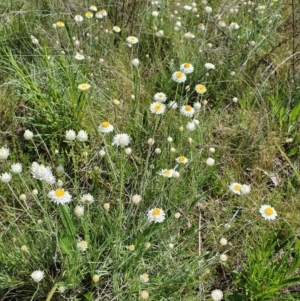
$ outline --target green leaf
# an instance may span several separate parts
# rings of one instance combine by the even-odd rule
[[[75,227],[72,221],[70,216],[69,209],[66,205],[61,205],[60,203],[59,207],[60,211],[60,215],[61,219],[66,231],[68,236],[74,237],[76,233]]]

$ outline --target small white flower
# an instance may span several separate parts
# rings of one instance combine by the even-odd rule
[[[113,26],[113,31],[117,33],[121,32],[121,28],[118,26]]]
[[[238,102],[238,98],[237,97],[233,97],[232,100],[235,104],[236,103]]]
[[[131,155],[132,154],[132,150],[129,146],[128,148],[125,148],[124,151],[126,155]]]
[[[207,63],[204,65],[206,69],[211,70],[211,69],[215,69],[215,65],[214,65],[210,63]]]
[[[169,108],[174,110],[178,108],[178,103],[175,101],[170,101],[168,104],[168,106]]]
[[[178,171],[174,170],[172,176],[174,178],[179,178],[180,177],[180,173]]]
[[[185,82],[187,78],[185,74],[186,73],[184,73],[180,71],[177,71],[173,73],[171,78],[174,82],[179,83],[183,83]]]
[[[173,140],[173,138],[169,136],[167,139],[167,142],[171,143]]]
[[[98,126],[99,133],[100,132],[105,133],[109,133],[113,131],[114,129],[113,125],[112,125],[107,121],[103,121],[105,122],[102,122],[100,126]]]
[[[141,196],[136,194],[137,195],[133,195],[131,200],[133,200],[131,201],[135,204],[139,204],[141,202],[142,198]]]
[[[209,166],[213,166],[215,164],[215,160],[213,158],[209,158],[206,160],[206,164]]]
[[[72,197],[68,192],[61,188],[58,188],[58,189],[50,191],[47,196],[51,199],[51,201],[57,204],[66,204],[72,201]]]
[[[87,204],[90,204],[94,202],[94,199],[92,195],[90,194],[85,194],[81,197],[80,201]]]
[[[131,138],[128,134],[123,133],[115,135],[113,139],[113,143],[114,145],[123,147],[128,146],[131,140]]]
[[[277,216],[277,214],[276,210],[272,207],[268,205],[262,205],[260,208],[259,212],[260,212],[263,217],[267,220],[275,220]]]
[[[164,31],[162,30],[158,30],[160,31],[157,31],[155,35],[158,37],[160,37],[164,36]]]
[[[190,39],[194,39],[195,37],[195,35],[189,32],[188,32],[184,34],[184,38]]]
[[[220,261],[225,262],[228,260],[228,256],[225,254],[221,254],[220,257]]]
[[[182,114],[188,117],[193,117],[193,116],[195,112],[194,108],[189,105],[185,105],[183,106],[182,106],[180,110],[181,114]]]
[[[242,185],[241,186],[240,191],[242,195],[249,194],[251,190],[251,186],[249,185],[244,184]]]
[[[165,218],[165,214],[163,210],[158,208],[152,208],[154,209],[150,209],[147,214],[148,218],[149,221],[152,222],[159,223],[163,222]]]
[[[76,132],[73,130],[67,130],[65,134],[66,141],[67,140],[72,141],[76,139]]]
[[[84,18],[80,15],[75,15],[74,19],[76,23],[77,22],[82,22]]]
[[[12,164],[11,167],[11,171],[14,173],[18,174],[22,172],[22,164],[20,163],[14,163],[16,164]]]
[[[208,6],[207,7],[206,5],[205,10],[207,13],[211,13],[212,12],[212,8]]]
[[[221,290],[217,289],[213,290],[211,293],[211,297],[213,300],[214,301],[221,301],[223,298],[223,292]]]
[[[84,206],[82,206],[76,205],[74,211],[75,215],[78,217],[82,217],[84,214]]]
[[[0,150],[0,160],[4,160],[8,158],[9,154],[9,147],[8,149],[5,145],[4,147],[1,147]]]
[[[160,171],[159,174],[160,175],[162,175],[164,177],[171,178],[173,175],[173,171],[175,170],[171,169],[164,169]]]
[[[215,152],[215,148],[211,147],[210,149],[209,147],[209,152],[212,154],[216,153]]]
[[[88,243],[85,241],[83,240],[77,243],[77,245],[78,248],[81,252],[85,252],[86,251],[88,247]]]
[[[27,129],[26,131],[25,129],[24,136],[25,140],[31,140],[33,137],[33,132],[31,132],[31,131]]]
[[[126,42],[131,45],[133,45],[139,42],[138,38],[137,38],[134,36],[130,36],[126,38]]]
[[[200,23],[198,26],[198,30],[205,31],[206,28],[204,23]]]
[[[192,9],[192,7],[188,5],[184,5],[183,9],[184,7],[184,10],[189,11],[193,10]]]
[[[160,148],[156,148],[154,152],[157,154],[160,154],[161,153],[161,149]]]
[[[227,239],[225,238],[221,238],[220,241],[219,241],[222,246],[226,246],[228,243]]]
[[[167,99],[167,98],[166,94],[162,92],[157,92],[159,93],[154,94],[153,99],[158,102],[164,103]]]
[[[184,164],[188,163],[189,160],[187,158],[183,156],[180,156],[176,158],[175,161],[180,164]]]
[[[83,142],[84,142],[88,140],[88,135],[86,131],[82,130],[80,130],[77,135],[76,138],[78,141]]]
[[[190,131],[194,131],[196,128],[196,126],[194,122],[192,121],[193,122],[188,122],[186,126],[186,129]]]
[[[78,60],[84,60],[85,58],[85,56],[80,53],[78,53],[75,55],[75,59]]]
[[[150,108],[150,112],[154,114],[159,115],[163,114],[165,111],[166,107],[163,103],[159,102],[153,102],[152,104],[151,102]]]
[[[140,275],[140,278],[141,282],[146,283],[149,281],[149,277],[148,274],[144,273],[145,274]]]
[[[236,29],[236,30],[240,28],[237,22],[232,22],[229,26],[230,29]]]
[[[180,65],[180,69],[183,73],[188,74],[192,73],[194,70],[194,69],[193,65],[187,62],[188,63],[185,63]]]
[[[196,101],[193,105],[193,108],[196,110],[200,110],[201,108],[201,103],[197,101],[197,103]]]
[[[218,26],[221,27],[226,27],[226,24],[224,20],[220,20],[218,23]]]
[[[97,12],[97,7],[94,5],[92,5],[88,8],[92,11]]]
[[[2,173],[0,177],[0,181],[4,183],[8,183],[10,182],[12,177],[10,173],[4,172],[6,173]]]
[[[153,11],[152,14],[153,17],[157,17],[159,14],[159,12],[157,11]]]
[[[39,282],[44,278],[44,272],[39,270],[35,270],[37,271],[32,272],[31,277],[34,281],[38,283]]]
[[[193,121],[192,121],[196,126],[200,124],[200,121],[197,119],[193,119]]]
[[[240,183],[234,182],[235,183],[231,183],[229,187],[229,188],[232,192],[236,194],[241,195],[241,189],[242,185]]]
[[[104,149],[102,149],[97,153],[102,157],[106,156],[105,155],[105,153]]]
[[[132,60],[132,64],[134,67],[138,67],[139,63],[140,63],[138,58],[136,58]]]

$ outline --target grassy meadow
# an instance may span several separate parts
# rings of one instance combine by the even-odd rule
[[[160,301],[231,301],[300,300],[300,204],[299,199],[300,177],[299,126],[300,104],[300,0],[265,0],[261,1],[221,0],[186,2],[155,0],[89,1],[83,0],[7,0],[0,3],[1,18],[0,29],[0,117],[0,301],[58,300],[91,301],[155,300]]]

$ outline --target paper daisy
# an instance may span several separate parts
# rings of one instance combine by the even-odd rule
[[[148,218],[149,221],[152,222],[159,223],[163,222],[165,218],[165,214],[163,210],[158,208],[152,208],[154,209],[150,209],[147,214]]]
[[[76,138],[78,141],[83,142],[84,142],[88,140],[88,135],[86,131],[82,130],[80,130],[77,135]]]
[[[201,95],[205,93],[207,90],[205,86],[201,84],[197,84],[195,87],[195,91],[199,94]]]
[[[137,38],[134,36],[130,36],[126,38],[126,42],[129,44],[133,45],[138,43],[139,42],[138,38]]]
[[[85,13],[85,17],[89,19],[93,18],[93,13],[89,11]]]
[[[244,184],[242,185],[240,190],[241,194],[246,195],[244,194],[249,194],[251,190],[251,186],[249,185]]]
[[[72,141],[76,139],[76,132],[73,130],[67,130],[65,134],[66,141],[67,140]]]
[[[188,122],[186,126],[186,129],[190,131],[194,131],[196,128],[196,124],[192,121],[193,122]]]
[[[108,121],[104,121],[104,123],[103,121],[99,127],[98,125],[98,130],[103,133],[109,133],[113,131],[114,129],[113,125],[111,125]]]
[[[173,73],[171,78],[174,82],[179,83],[183,83],[185,82],[187,78],[185,74],[186,73],[184,73],[180,71],[177,71]]]
[[[85,252],[86,251],[88,247],[88,243],[84,240],[83,240],[77,243],[77,245],[78,249],[82,252]]]
[[[183,37],[189,39],[194,39],[195,37],[195,35],[189,32],[188,32],[184,34]]]
[[[59,20],[56,24],[57,27],[64,27],[65,26],[64,22],[60,21]]]
[[[168,106],[169,108],[174,110],[178,108],[178,103],[175,101],[170,101],[168,104]]]
[[[58,188],[58,189],[50,191],[48,194],[48,196],[51,200],[53,202],[57,204],[65,204],[71,202],[72,197],[68,192],[61,188]]]
[[[81,83],[83,84],[78,85],[78,89],[82,90],[80,91],[85,91],[89,89],[89,88],[92,86],[86,83]]]
[[[162,175],[164,177],[171,178],[173,175],[173,169],[164,169],[160,171],[159,174],[160,175]]]
[[[123,133],[115,135],[113,139],[113,143],[114,145],[123,147],[128,146],[131,140],[131,138],[128,134]]]
[[[229,188],[232,192],[236,194],[241,195],[241,189],[242,185],[239,183],[233,182],[235,183],[231,183],[229,187]]]
[[[74,207],[74,212],[77,217],[82,217],[84,214],[84,207],[82,206],[76,205],[75,209]]]
[[[78,60],[84,60],[85,58],[85,56],[80,53],[78,53],[75,55],[75,59]]]
[[[0,150],[0,160],[4,160],[8,158],[9,154],[9,149],[5,146],[3,147],[1,147]]]
[[[199,23],[198,28],[198,30],[205,31],[206,28],[204,23]]]
[[[91,5],[89,8],[90,10],[96,12],[97,11],[97,7],[95,5]]]
[[[229,26],[230,29],[236,29],[236,30],[240,28],[237,22],[232,22]]]
[[[20,163],[14,163],[16,164],[12,164],[11,167],[11,171],[14,173],[18,174],[22,172],[22,164]]]
[[[218,23],[218,26],[221,27],[226,27],[226,24],[224,20],[220,20]]]
[[[44,278],[44,272],[39,270],[37,270],[33,272],[32,271],[31,278],[34,280],[32,281],[39,282]]]
[[[221,301],[223,298],[223,293],[220,289],[216,289],[211,292],[211,297],[213,301]]]
[[[166,106],[162,103],[158,102],[154,102],[150,105],[150,109],[151,113],[153,113],[159,115],[164,113],[166,108]]]
[[[94,202],[94,199],[92,195],[90,194],[85,194],[81,197],[80,201],[87,204],[90,204]]]
[[[83,21],[83,17],[80,15],[75,15],[74,19],[76,23],[77,22],[82,22]]]
[[[51,185],[55,183],[55,177],[54,177],[50,168],[51,167],[46,167],[43,165],[36,162],[33,162],[31,168],[31,173],[33,177],[39,180],[43,180],[47,183]]]
[[[153,98],[155,101],[163,103],[164,102],[168,99],[167,98],[166,94],[162,92],[157,92],[159,93],[154,94]]]
[[[33,132],[31,132],[31,131],[27,129],[26,131],[25,129],[24,135],[23,135],[26,141],[27,140],[31,140],[33,137]]]
[[[183,156],[180,156],[175,159],[177,163],[184,164],[188,163],[188,159],[187,158]]]
[[[262,205],[259,211],[263,217],[267,220],[275,220],[277,216],[277,213],[274,208],[268,205]]]
[[[194,108],[189,105],[185,105],[183,106],[182,106],[180,110],[181,114],[182,114],[188,117],[193,117],[193,116],[195,112]]]
[[[140,275],[140,281],[144,283],[150,282],[149,281],[149,275],[147,273],[143,273],[145,274]]]
[[[2,173],[0,176],[0,181],[4,183],[5,183],[5,184],[10,182],[12,177],[10,173],[4,172],[6,173]]]
[[[122,29],[118,26],[113,26],[113,31],[117,33],[119,33],[121,30]]]
[[[180,67],[180,71],[181,71],[186,74],[189,74],[193,72],[194,70],[194,69],[193,65],[187,62],[188,63],[181,64]]]
[[[205,68],[209,70],[214,69],[215,69],[215,65],[210,63],[206,63],[204,66]]]

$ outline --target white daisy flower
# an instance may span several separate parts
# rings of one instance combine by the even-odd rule
[[[26,131],[25,129],[24,135],[23,135],[26,141],[27,140],[31,140],[33,137],[33,132],[31,132],[31,131],[27,129]]]
[[[74,209],[74,212],[77,217],[82,217],[84,214],[84,206],[76,205]]]
[[[192,9],[192,6],[186,5],[183,6],[184,10],[189,11],[193,10]]]
[[[193,65],[187,62],[188,63],[185,63],[180,65],[180,69],[183,73],[188,74],[192,73],[194,70],[194,69]]]
[[[160,175],[162,175],[164,177],[171,178],[173,175],[174,170],[172,169],[164,169],[160,171],[159,174]]]
[[[185,164],[188,163],[189,160],[184,156],[180,156],[175,159],[177,163]]]
[[[77,135],[76,138],[78,141],[83,142],[84,142],[88,140],[88,135],[86,131],[82,130],[80,130]]]
[[[113,26],[113,31],[117,33],[119,33],[121,30],[122,29],[118,26]]]
[[[109,133],[113,131],[114,129],[113,125],[111,125],[108,121],[104,121],[104,123],[103,121],[99,127],[98,125],[98,130],[103,133]]]
[[[167,98],[166,94],[162,92],[157,92],[159,93],[154,94],[153,98],[155,101],[163,103],[164,102],[168,99]]]
[[[205,10],[207,13],[211,13],[212,12],[212,8],[208,6],[207,7],[206,5]]]
[[[84,91],[88,90],[91,86],[91,85],[87,83],[83,83],[79,85],[78,84],[78,89],[82,91]]]
[[[131,62],[134,67],[138,67],[139,63],[140,63],[138,58],[136,58],[131,61],[133,62]]]
[[[229,26],[230,29],[236,29],[236,30],[240,28],[237,22],[232,22]]]
[[[194,122],[192,121],[193,122],[188,122],[186,126],[186,129],[190,131],[194,131],[196,128],[196,126]]]
[[[224,20],[220,20],[218,23],[218,26],[221,27],[226,27],[226,24]]]
[[[215,160],[212,158],[207,158],[206,163],[208,166],[213,166],[215,164]]]
[[[85,252],[86,251],[88,247],[88,243],[84,240],[83,240],[77,243],[77,245],[78,249],[82,252]]]
[[[130,36],[126,38],[126,42],[129,44],[133,45],[138,43],[139,42],[138,38],[137,38],[134,36]]]
[[[9,154],[9,147],[8,149],[5,145],[4,147],[1,147],[0,150],[0,160],[4,160],[8,158]]]
[[[81,197],[80,201],[87,204],[90,204],[94,202],[94,199],[92,195],[90,194],[85,194]]]
[[[128,146],[131,140],[131,138],[128,134],[123,133],[115,135],[113,139],[113,143],[114,145],[123,147]]]
[[[12,177],[10,173],[4,172],[6,173],[2,173],[0,177],[0,181],[4,183],[8,183],[10,182]]]
[[[14,173],[18,174],[22,172],[22,164],[20,163],[14,163],[16,164],[12,164],[11,167],[11,171]]]
[[[157,11],[153,11],[152,14],[153,17],[157,17],[159,14],[159,12]]]
[[[201,108],[201,103],[200,102],[196,102],[193,104],[193,108],[196,110],[200,110]]]
[[[242,185],[240,183],[234,182],[235,183],[231,183],[229,187],[229,188],[232,192],[236,194],[241,195],[241,189]]]
[[[76,132],[73,130],[67,130],[65,134],[66,141],[67,140],[72,141],[76,139]]]
[[[97,7],[94,5],[92,5],[88,8],[92,11],[97,12]]]
[[[166,107],[163,103],[159,102],[153,102],[152,104],[151,102],[150,108],[150,112],[158,115],[163,114],[165,111]]]
[[[49,184],[54,184],[55,182],[55,177],[54,177],[50,168],[51,167],[46,167],[43,165],[36,162],[33,162],[31,167],[31,171],[33,178],[35,178],[39,180],[43,180],[47,182]]]
[[[204,67],[209,70],[214,69],[215,69],[215,65],[210,63],[205,63]]]
[[[188,117],[193,117],[193,116],[195,112],[194,108],[189,105],[185,105],[183,106],[182,106],[180,110],[181,114],[182,114]]]
[[[170,101],[168,104],[168,106],[169,108],[174,110],[178,108],[178,103],[175,101]]]
[[[177,83],[183,83],[185,82],[187,78],[185,74],[186,73],[184,73],[180,71],[177,71],[173,73],[171,79]]]
[[[262,205],[259,211],[263,217],[267,220],[275,220],[277,216],[277,214],[276,210],[272,207],[268,205]]]
[[[207,90],[205,86],[201,84],[197,84],[195,87],[195,91],[199,94],[201,95],[205,93]]]
[[[240,191],[242,195],[249,194],[251,190],[251,186],[249,185],[243,184],[242,186],[241,184],[241,188]]]
[[[140,281],[144,283],[150,282],[149,281],[149,275],[147,273],[143,273],[145,274],[140,275]]]
[[[102,11],[98,11],[97,13],[96,11],[95,17],[98,19],[103,19],[104,16],[103,15]]]
[[[194,39],[195,37],[195,35],[189,32],[188,32],[184,34],[184,37],[190,39]]]
[[[211,297],[213,301],[221,301],[223,298],[223,293],[220,289],[216,289],[211,292]]]
[[[31,277],[33,280],[34,281],[38,283],[39,282],[44,278],[44,272],[39,270],[35,270],[37,271],[32,272]]]
[[[83,21],[83,17],[80,15],[75,15],[74,19],[76,23],[77,22],[82,22]]]
[[[198,26],[198,30],[205,31],[206,28],[204,23],[200,23]]]
[[[154,209],[150,209],[147,214],[148,218],[149,221],[152,222],[159,223],[163,222],[165,218],[165,214],[163,210],[158,208],[152,208]]]
[[[58,188],[58,189],[50,191],[47,196],[51,199],[51,201],[57,204],[65,204],[71,202],[72,198],[72,197],[68,192],[61,188]]]
[[[78,53],[75,55],[75,59],[78,60],[84,60],[85,58],[85,56],[80,53]]]

